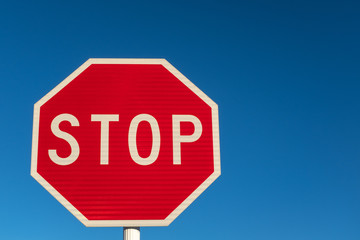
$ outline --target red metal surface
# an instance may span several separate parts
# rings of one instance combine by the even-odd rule
[[[159,64],[93,64],[84,71],[40,108],[37,172],[80,212],[89,220],[163,220],[214,172],[214,164],[211,108],[165,68]],[[161,143],[158,159],[152,164],[145,166],[135,163],[130,156],[128,144],[128,133],[131,120],[138,114],[151,114],[157,121],[160,129]],[[201,137],[195,142],[181,144],[181,165],[173,165],[172,120],[172,114],[188,114],[196,116],[201,122],[203,129]],[[78,120],[81,126],[73,127],[67,122],[60,123],[60,129],[74,136],[80,147],[80,155],[74,163],[64,166],[57,165],[49,158],[48,149],[56,149],[59,156],[65,157],[69,155],[71,150],[67,142],[54,136],[50,129],[51,121],[58,115],[63,113],[73,114]],[[119,122],[110,122],[109,133],[109,165],[100,165],[100,122],[91,122],[91,114],[119,114]],[[149,123],[143,122],[138,126],[137,141],[140,156],[147,157],[150,153],[152,145],[152,136]],[[181,125],[181,134],[191,134],[195,127],[190,123]]]

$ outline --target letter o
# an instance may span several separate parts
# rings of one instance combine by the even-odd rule
[[[160,148],[160,132],[158,123],[156,119],[152,116],[148,114],[139,114],[133,118],[130,124],[128,136],[128,142],[130,154],[134,162],[140,165],[149,165],[153,163],[157,160],[159,154]],[[150,125],[152,133],[152,145],[151,152],[149,156],[145,158],[141,157],[138,152],[136,140],[137,135],[137,131],[139,123],[143,121],[147,121]]]

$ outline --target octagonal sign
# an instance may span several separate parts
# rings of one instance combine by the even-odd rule
[[[218,127],[218,108],[214,102],[164,59],[90,59],[34,105],[33,137],[31,175],[77,218],[87,226],[167,226],[208,187],[220,174],[219,132]]]

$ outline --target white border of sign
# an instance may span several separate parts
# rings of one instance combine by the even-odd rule
[[[47,94],[34,105],[33,128],[31,167],[31,175],[52,195],[79,220],[87,227],[112,227],[151,226],[167,226],[178,216],[221,174],[220,165],[219,123],[218,118],[218,105],[214,102],[189,80],[176,69],[165,59],[89,59],[82,65]],[[175,76],[200,98],[212,108],[212,119],[214,168],[214,172],[191,194],[171,213],[163,220],[89,220],[82,214],[55,189],[37,172],[37,161],[39,129],[40,107],[60,91],[75,78],[92,64],[160,64],[163,66]]]

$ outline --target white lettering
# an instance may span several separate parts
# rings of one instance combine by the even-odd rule
[[[197,141],[200,137],[202,133],[202,125],[199,119],[196,117],[192,115],[174,115],[172,116],[173,138],[173,164],[176,165],[180,165],[181,163],[181,143],[184,142],[193,142]],[[181,135],[180,132],[180,123],[182,122],[191,122],[194,126],[194,133],[191,135]]]
[[[74,137],[68,133],[64,132],[59,129],[59,126],[61,122],[66,121],[70,122],[71,126],[79,126],[79,122],[76,117],[70,114],[61,114],[56,117],[53,120],[51,124],[51,128],[52,132],[55,136],[64,140],[68,142],[71,148],[71,152],[69,156],[64,158],[60,157],[57,155],[57,151],[53,149],[49,149],[48,152],[50,159],[55,163],[59,165],[67,165],[71,164],[76,161],[80,153],[80,149],[78,143]]]
[[[100,164],[103,165],[108,165],[109,163],[109,122],[114,121],[119,121],[119,115],[115,114],[92,114],[91,117],[91,121],[97,121],[101,122],[100,147]]]
[[[160,133],[159,126],[156,119],[152,116],[148,114],[139,114],[133,118],[130,124],[128,138],[128,142],[130,154],[132,158],[137,164],[142,165],[149,165],[156,161],[158,157],[160,149]],[[145,121],[149,122],[151,128],[152,134],[152,147],[150,155],[148,157],[144,158],[139,155],[136,140],[138,126],[140,122]]]

